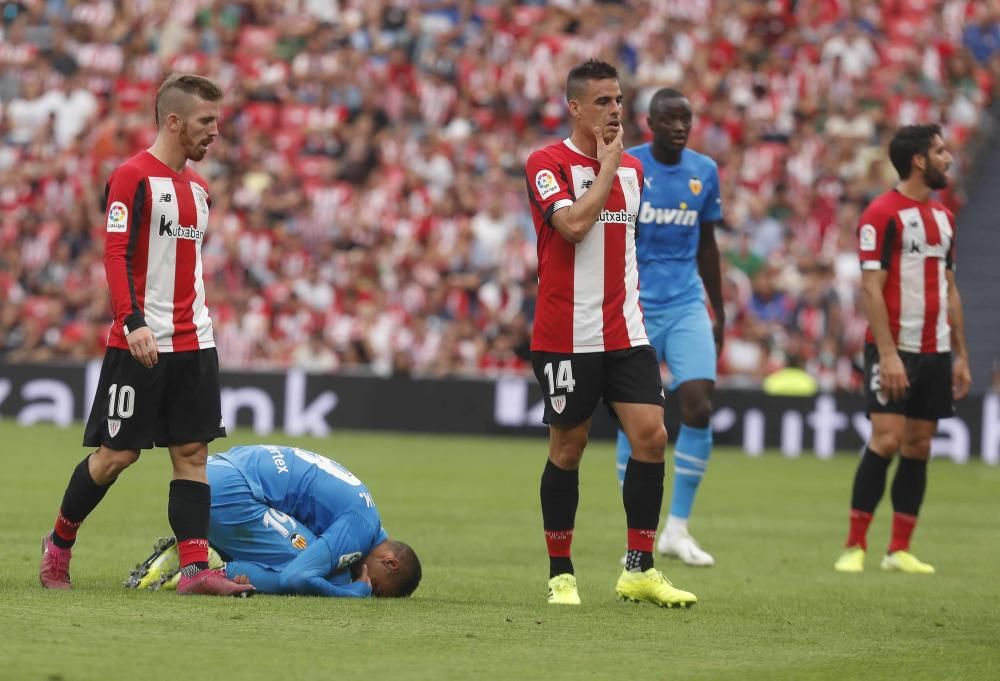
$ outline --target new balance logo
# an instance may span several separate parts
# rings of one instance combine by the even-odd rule
[[[172,194],[168,193],[163,193],[160,197],[160,202],[168,203],[172,202]]]
[[[584,179],[581,183],[582,188],[587,189],[588,189],[593,185],[593,181],[589,179]]]

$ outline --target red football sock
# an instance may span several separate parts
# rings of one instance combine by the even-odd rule
[[[208,543],[207,539],[186,539],[178,542],[177,546],[180,559],[180,565],[182,568],[193,563],[200,562],[208,564]]]
[[[76,540],[79,527],[82,525],[82,522],[73,522],[66,519],[60,511],[54,525],[54,531],[57,536],[65,542],[72,544]]]
[[[873,518],[873,514],[855,509],[852,509],[850,515],[850,523],[849,534],[845,545],[849,548],[857,546],[864,550],[867,550],[867,544],[866,537],[869,526]]]
[[[909,549],[910,540],[917,521],[917,516],[896,512],[893,516],[891,541],[888,550],[888,554],[901,550],[905,551]]]
[[[544,533],[548,551],[550,558],[569,558],[571,554],[571,547],[573,535],[573,529],[568,529],[564,530],[546,530]]]
[[[628,528],[627,533],[627,547],[629,551],[636,551],[652,553],[655,536],[655,529],[640,529]]]

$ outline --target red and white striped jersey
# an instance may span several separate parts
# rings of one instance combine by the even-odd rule
[[[555,211],[569,206],[587,191],[596,179],[600,166],[597,160],[583,153],[567,139],[531,153],[526,164],[526,177],[537,241],[539,285],[531,350],[566,353],[580,353],[613,351],[649,344],[640,307],[635,232],[643,178],[641,163],[633,156],[624,154],[609,196],[597,222],[580,243],[570,243],[550,225],[549,220]]]
[[[906,197],[897,190],[891,190],[876,198],[862,214],[858,231],[858,249],[862,270],[886,270],[888,274],[883,290],[891,332],[899,350],[914,353],[938,353],[950,351],[950,325],[948,317],[948,284],[945,271],[953,269],[955,224],[953,214],[939,202],[932,200],[919,202]],[[868,342],[874,342],[870,328],[866,337]]]
[[[159,352],[189,351],[215,347],[212,324],[206,304],[202,268],[201,245],[207,229],[211,202],[205,181],[187,166],[179,175],[148,152],[144,150],[113,171],[106,188],[107,217],[104,262],[115,317],[108,338],[108,346],[127,349],[126,333],[147,325],[155,336]]]

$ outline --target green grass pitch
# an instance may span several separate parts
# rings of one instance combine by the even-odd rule
[[[167,453],[150,452],[122,478],[82,529],[73,564],[74,592],[45,592],[36,581],[40,538],[52,521],[69,474],[82,455],[80,428],[24,427],[3,420],[0,534],[0,679],[54,681],[154,680],[184,678],[257,680],[358,678],[377,675],[398,679],[659,679],[728,681],[823,680],[983,681],[1000,678],[1000,535],[997,522],[1000,469],[934,461],[914,550],[939,569],[933,578],[888,574],[878,571],[878,554],[888,540],[888,493],[870,533],[872,545],[866,574],[846,577],[831,570],[844,535],[854,457],[788,460],[771,453],[755,460],[725,449],[715,453],[691,526],[717,558],[717,568],[698,570],[659,560],[673,583],[697,593],[701,602],[689,612],[619,603],[612,594],[626,535],[609,442],[592,443],[584,460],[574,553],[583,606],[555,608],[545,604],[547,569],[537,490],[546,448],[544,439],[499,439],[340,432],[325,440],[270,437],[270,441],[315,449],[347,465],[370,486],[389,533],[414,545],[424,564],[424,582],[413,599],[398,601],[265,597],[244,600],[180,598],[173,594],[125,592],[119,584],[132,566],[147,555],[155,538],[166,533]],[[253,434],[239,431],[225,445],[255,442]]]

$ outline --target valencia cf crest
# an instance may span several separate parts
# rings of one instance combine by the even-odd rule
[[[551,405],[553,409],[557,414],[561,414],[565,408],[567,399],[566,395],[553,395],[550,399]]]
[[[293,547],[299,550],[304,550],[307,546],[307,540],[301,534],[297,533],[293,533],[290,538],[290,541]]]
[[[700,179],[696,177],[692,177],[689,181],[689,187],[692,193],[696,196],[700,195],[703,185]]]
[[[119,433],[121,425],[120,419],[112,418],[107,419],[108,432],[110,437],[113,438]]]

